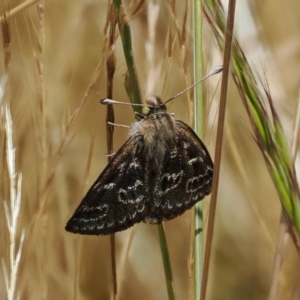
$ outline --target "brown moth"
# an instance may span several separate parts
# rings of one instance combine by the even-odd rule
[[[94,235],[105,235],[124,230],[139,222],[145,222],[156,224],[166,220],[170,220],[182,214],[211,192],[213,172],[213,162],[205,146],[192,129],[182,121],[175,119],[173,114],[167,113],[166,106],[159,97],[151,96],[146,100],[147,110],[144,114],[136,114],[138,121],[132,125],[129,138],[117,152],[92,186],[66,225],[66,230],[75,233]]]

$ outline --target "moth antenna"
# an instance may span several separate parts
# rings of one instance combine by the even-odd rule
[[[160,105],[164,105],[172,100],[177,97],[189,90],[191,89],[209,77],[221,72],[222,72],[223,68],[223,66],[219,66],[216,68],[211,72],[199,81],[195,83],[189,87],[175,95],[167,100],[163,103]]]
[[[124,105],[137,106],[148,107],[150,106],[146,104],[142,104],[132,103],[122,102],[106,98],[107,99],[104,99],[100,100],[100,103],[105,105],[112,104],[120,104]],[[151,105],[150,107],[152,107]]]
[[[130,128],[130,126],[126,125],[120,124],[109,122],[107,122],[108,124],[113,126],[126,128]]]

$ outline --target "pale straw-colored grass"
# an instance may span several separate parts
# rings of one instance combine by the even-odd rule
[[[17,172],[16,165],[16,156],[15,158],[16,149],[13,144],[13,122],[11,116],[9,105],[8,104],[1,107],[1,117],[3,121],[4,128],[1,128],[4,132],[6,147],[7,169],[9,181],[9,200],[5,200],[3,201],[6,220],[9,238],[9,244],[8,257],[1,257],[2,264],[7,295],[7,300],[13,300],[19,298],[17,288],[16,289],[20,263],[25,235],[25,231],[23,228],[20,237],[18,237],[18,223],[21,206],[22,192],[22,173]],[[3,83],[0,89],[3,90]]]
[[[17,276],[15,292],[23,299],[109,299],[112,288],[110,258],[110,243],[108,237],[81,237],[65,232],[64,226],[86,192],[107,163],[105,107],[99,104],[99,99],[106,97],[106,66],[107,36],[104,32],[108,0],[93,1],[53,0],[38,3],[44,8],[44,22],[40,22],[37,4],[23,9],[8,20],[10,32],[10,63],[6,72],[4,51],[0,51],[0,75],[7,74],[8,78],[1,106],[9,102],[13,124],[13,139],[16,150],[16,171],[22,173],[22,203],[19,214],[15,248],[16,257],[23,227],[26,234]],[[280,202],[260,152],[252,136],[251,124],[236,88],[231,82],[225,124],[225,138],[223,147],[220,184],[212,262],[207,295],[209,300],[266,299],[271,286],[281,210]],[[299,20],[300,4],[295,0],[277,1],[237,1],[236,30],[241,45],[250,63],[257,67],[263,62],[276,109],[289,142],[292,136],[299,91]],[[185,1],[157,1],[160,6],[155,27],[155,40],[147,51],[144,43],[149,40],[152,13],[146,0],[139,8],[139,12],[129,21],[142,98],[146,97],[148,92],[157,94],[166,100],[193,83],[192,44],[193,39],[191,6],[189,1],[185,24]],[[116,234],[116,256],[119,299],[167,299],[167,294],[156,226],[137,224],[132,229]],[[192,213],[188,212],[165,225],[172,267],[176,299],[188,299],[191,286],[190,267],[193,263],[190,252]],[[299,260],[290,239],[286,246],[283,263],[278,276],[277,299],[299,299]],[[213,158],[215,135],[219,75],[205,82],[205,95],[209,104],[204,124],[205,132],[204,140]],[[128,101],[121,74],[127,70],[119,35],[115,44],[116,65],[113,98],[120,101]],[[221,57],[210,28],[204,23],[203,54],[206,71],[220,64]],[[175,113],[175,117],[193,126],[192,105],[187,94],[171,102],[167,111]],[[4,207],[0,204],[0,257],[4,257],[10,279],[10,241]],[[0,152],[1,156],[0,200],[10,202],[4,131],[2,131]],[[132,108],[115,105],[115,123],[129,125],[135,121]],[[128,134],[128,129],[115,127],[113,153],[124,143]],[[1,15],[20,5],[22,1],[1,1]],[[4,276],[0,271],[0,298],[4,300],[7,296]],[[140,1],[123,1],[130,16]],[[173,8],[167,7],[166,3],[175,3],[176,23]],[[292,152],[299,157],[299,141]],[[207,213],[204,209],[203,221],[207,225]],[[155,76],[157,88],[149,81]],[[156,67],[161,63],[161,72],[157,75]],[[147,60],[146,51],[155,57]],[[184,39],[180,40],[179,32],[184,32]],[[41,98],[43,83],[45,94]],[[206,198],[204,207],[210,202]]]

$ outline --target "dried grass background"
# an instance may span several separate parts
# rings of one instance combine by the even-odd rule
[[[11,41],[8,49],[0,50],[1,80],[7,75],[7,83],[2,84],[5,92],[0,104],[2,108],[8,103],[12,113],[14,146],[16,150],[16,171],[22,173],[22,198],[16,241],[18,246],[23,227],[26,231],[16,289],[22,299],[109,299],[111,286],[110,250],[109,237],[94,237],[73,235],[64,230],[65,224],[92,183],[107,163],[106,150],[105,108],[97,101],[106,94],[105,55],[106,39],[104,33],[108,1],[69,1],[54,0],[41,3],[45,12],[38,11],[36,3],[8,20]],[[244,108],[235,87],[231,83],[229,94],[225,139],[208,299],[266,299],[270,288],[281,208],[277,194],[258,148],[251,135],[251,128]],[[298,100],[299,87],[300,33],[300,2],[295,0],[277,1],[253,1],[238,1],[235,26],[237,35],[249,61],[261,72],[262,65],[268,79],[275,107],[291,142]],[[118,287],[120,299],[167,299],[167,294],[156,225],[138,224],[131,229],[116,235]],[[184,75],[185,66],[179,42],[175,40],[169,72],[166,67],[165,47],[169,24],[174,25],[171,12],[164,1],[158,1],[161,6],[156,30],[155,61],[164,64],[159,76],[149,77],[144,43],[148,35],[147,22],[147,0],[140,11],[130,22],[136,61],[143,96],[152,91],[166,99],[192,83],[192,3],[188,0],[187,53],[187,80]],[[166,224],[166,228],[177,299],[188,299],[190,284],[190,237],[191,211]],[[277,299],[300,299],[300,263],[292,242],[288,242],[284,255],[284,261],[280,275]],[[213,156],[214,150],[216,109],[218,105],[218,77],[205,82],[208,103],[205,142]],[[4,130],[4,118],[1,114],[1,160],[0,201],[9,201],[9,180],[6,161],[6,140]],[[121,76],[126,69],[120,39],[116,43],[117,65],[114,83],[114,99],[128,102]],[[207,60],[207,71],[220,64],[221,58],[214,43],[210,28],[206,26],[204,37],[204,56]],[[3,204],[0,208],[0,255],[9,267],[9,250],[10,242]],[[180,119],[192,125],[187,95],[172,102],[169,108]],[[115,106],[116,123],[131,124],[135,119],[131,108]],[[116,127],[114,139],[116,150],[126,139],[128,130]],[[1,13],[18,6],[21,2],[1,0]],[[184,1],[177,1],[178,25],[182,25]],[[0,299],[6,299],[6,293],[3,272],[0,272]],[[134,9],[133,1],[125,1],[129,14]],[[96,71],[97,79],[93,88],[89,86]],[[154,82],[153,91],[146,88],[148,82]]]

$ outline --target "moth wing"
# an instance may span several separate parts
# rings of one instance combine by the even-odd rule
[[[141,162],[137,159],[138,155],[139,137],[130,137],[114,156],[87,193],[66,226],[66,230],[75,233],[94,235],[104,235],[127,229],[136,223],[142,221],[146,213],[146,204],[148,200],[148,194],[145,183],[143,182],[144,174]]]
[[[213,172],[213,162],[205,146],[192,129],[186,124],[176,119],[175,139],[170,153],[165,157],[157,179],[154,184],[153,195],[153,199],[150,204],[151,205],[150,214],[145,217],[144,221],[152,223],[158,223],[164,220],[169,220],[183,213],[189,209],[211,192]]]

